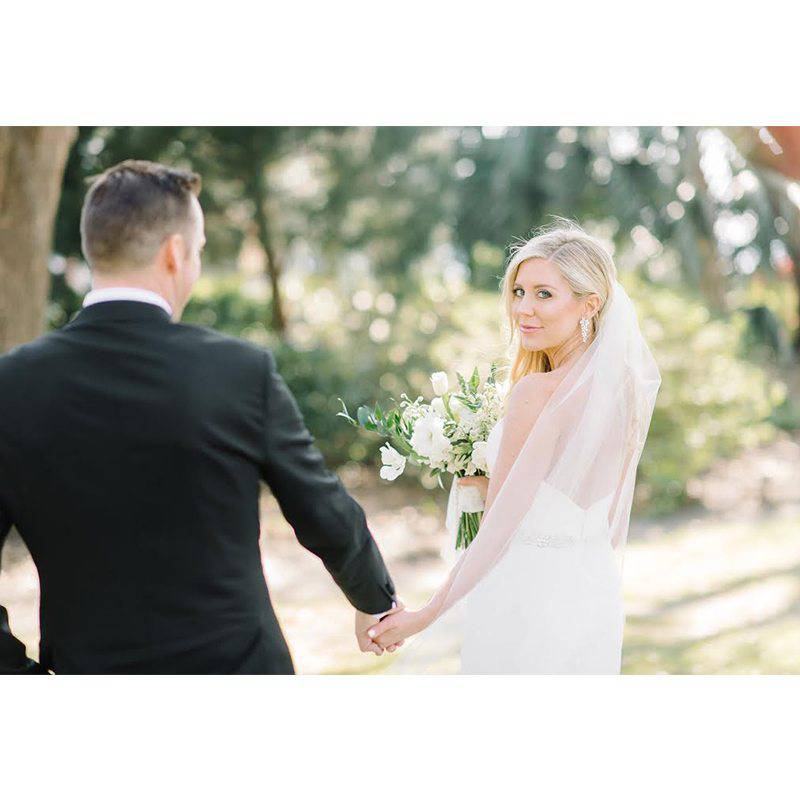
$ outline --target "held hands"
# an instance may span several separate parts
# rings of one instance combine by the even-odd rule
[[[409,611],[402,608],[396,609],[368,630],[367,635],[375,647],[384,648],[390,652],[403,644],[406,638],[418,633],[427,627],[433,618],[428,606],[416,611]]]
[[[375,615],[366,613],[356,610],[355,615],[355,633],[359,648],[364,653],[371,652],[378,656],[382,655],[384,651],[384,647],[374,642],[368,634],[368,630],[370,630],[378,624],[382,624],[376,621]],[[383,619],[384,623],[387,618],[395,615],[404,610],[404,606],[402,602],[398,600],[396,607],[387,612]],[[404,642],[400,641],[386,648],[391,653]]]

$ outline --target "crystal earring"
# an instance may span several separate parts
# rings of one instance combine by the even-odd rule
[[[584,317],[580,321],[580,325],[582,341],[585,343],[588,341],[589,335],[589,330],[590,324],[588,319]]]

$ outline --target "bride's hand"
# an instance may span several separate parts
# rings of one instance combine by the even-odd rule
[[[458,477],[458,485],[461,487],[465,487],[472,486],[478,489],[484,502],[486,501],[487,494],[489,483],[489,478],[486,476],[471,476],[467,477]]]
[[[402,644],[406,638],[420,632],[429,625],[432,620],[428,607],[415,611],[402,610],[388,616],[372,627],[367,632],[370,639],[381,647],[386,648]]]

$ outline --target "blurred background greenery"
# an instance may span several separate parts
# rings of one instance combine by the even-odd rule
[[[510,242],[526,237],[553,214],[570,217],[606,241],[638,309],[642,327],[661,368],[663,382],[638,477],[635,511],[641,539],[632,538],[633,564],[646,562],[662,544],[652,531],[674,532],[672,554],[693,552],[692,514],[723,509],[735,515],[750,501],[758,512],[787,503],[794,527],[800,494],[780,483],[779,473],[796,469],[800,398],[800,205],[798,129],[691,127],[245,127],[82,127],[68,132],[46,266],[31,260],[17,269],[49,272],[45,325],[60,327],[77,312],[91,279],[80,252],[79,215],[87,178],[126,158],[154,159],[201,172],[208,244],[202,277],[184,319],[270,346],[328,462],[375,515],[395,496],[395,517],[381,523],[388,532],[400,519],[405,533],[387,534],[380,544],[418,566],[435,552],[428,544],[414,557],[399,541],[433,533],[444,498],[420,492],[413,476],[403,476],[393,488],[377,482],[378,442],[335,417],[341,396],[350,409],[407,392],[429,396],[431,371],[467,371],[503,359],[506,336],[499,304],[498,284]],[[664,620],[686,596],[694,603],[703,588],[662,574],[660,602],[655,596],[657,568],[647,579],[633,573],[634,609],[627,662],[631,671],[736,671],[737,654],[694,662],[673,645],[658,644]],[[769,531],[789,548],[788,524],[758,521],[745,537],[738,528],[722,539],[740,552],[763,547]],[[780,608],[795,608],[800,598],[800,568],[793,550],[779,550],[793,579]],[[768,662],[748,657],[748,671],[800,671],[800,661],[781,657]],[[309,645],[308,670],[340,669],[342,664],[317,662]],[[310,624],[298,607],[296,642]],[[0,325],[0,351],[15,343]],[[0,283],[12,276],[0,253]],[[281,618],[294,635],[292,611]],[[741,589],[742,571],[727,576]],[[715,527],[709,536],[720,558]],[[422,597],[422,582],[407,594]]]
[[[125,158],[145,158],[193,168],[202,174],[208,238],[205,275],[184,318],[270,346],[331,466],[375,463],[375,444],[335,417],[340,396],[351,408],[400,393],[427,393],[430,371],[464,369],[504,357],[504,341],[497,286],[509,245],[555,214],[573,218],[609,242],[663,372],[664,383],[639,475],[638,510],[661,514],[687,503],[689,483],[719,458],[770,440],[780,428],[794,428],[799,421],[787,389],[787,375],[798,345],[796,210],[786,212],[787,192],[753,159],[745,158],[754,132],[736,129],[660,127],[652,128],[97,128],[81,128],[68,156],[56,219],[49,324],[60,326],[77,310],[91,278],[81,257],[78,223],[86,179]]]

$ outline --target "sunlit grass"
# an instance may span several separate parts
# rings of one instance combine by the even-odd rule
[[[627,549],[624,584],[627,621],[623,654],[624,674],[767,674],[800,673],[800,510],[751,520],[725,520],[682,515],[649,525],[636,525]],[[291,647],[298,673],[375,674],[387,670],[394,658],[359,653],[354,643],[352,609],[322,568],[320,561],[298,545],[272,499],[265,496],[263,526],[271,533],[264,544],[265,569],[278,616]],[[440,556],[442,510],[426,493],[410,492],[407,486],[367,486],[354,493],[366,509],[370,523],[402,596],[411,607],[421,604],[440,583],[447,570]],[[0,588],[0,602],[8,606],[13,630],[27,643],[30,656],[36,657],[38,638],[38,584],[31,560],[18,553],[5,561]],[[455,650],[443,657],[451,672]]]
[[[623,655],[623,674],[769,674],[800,673],[800,513],[747,521],[688,519],[681,522],[665,521],[629,541],[625,567],[625,601],[628,614]],[[376,674],[387,670],[392,658],[360,655],[343,639],[340,648],[315,663],[326,673]],[[410,564],[397,552],[401,564],[398,583],[408,590],[416,574],[418,582],[411,601],[419,602],[441,574],[441,567],[435,567],[435,550],[427,557]],[[305,646],[314,647],[305,635],[302,652],[295,646],[298,662],[306,664]]]
[[[623,660],[624,673],[742,674],[747,673],[800,673],[800,515],[793,514],[757,522],[688,522],[651,540],[631,542],[626,560],[625,596],[628,612]]]

